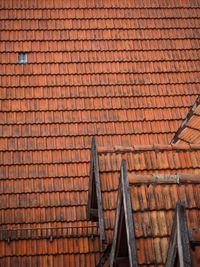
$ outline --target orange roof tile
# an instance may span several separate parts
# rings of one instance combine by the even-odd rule
[[[165,145],[161,145],[149,145],[145,146],[139,145],[132,147],[101,147],[97,148],[99,159],[99,166],[101,185],[104,215],[106,235],[106,242],[112,242],[113,231],[115,220],[115,214],[117,199],[117,194],[119,183],[119,172],[122,159],[126,159],[129,174],[160,174],[158,173],[166,174],[187,173],[200,174],[200,163],[199,159],[200,155],[200,145],[185,145],[179,144]]]
[[[136,144],[169,143],[199,93],[199,6],[196,1],[160,1],[120,1],[116,0],[88,1],[37,0],[31,1],[1,0],[0,5],[0,29],[1,33],[0,52],[1,71],[0,78],[0,160],[1,164],[0,173],[1,228],[79,226],[92,224],[87,219],[87,207],[91,137],[95,134],[98,138],[98,145],[102,147],[115,146],[132,146]],[[67,251],[55,258],[53,252],[46,256],[26,255],[26,242],[22,241],[23,256],[19,257],[14,242],[12,246],[12,257],[2,255],[1,259],[4,265],[26,266],[37,261],[44,267],[48,261],[50,265],[56,265],[55,260],[70,262],[70,266],[79,266],[80,261],[85,266],[94,266],[100,259],[100,250],[86,249],[83,253],[87,259],[87,265],[81,252],[75,256]],[[18,64],[18,52],[27,52],[28,64]],[[118,168],[117,159],[109,163]],[[89,252],[96,254],[89,261]],[[199,163],[195,153],[193,162]],[[189,162],[188,169],[193,167]],[[137,160],[137,167],[141,163]],[[107,177],[108,184],[111,178]],[[110,199],[111,204],[115,199]],[[79,246],[83,246],[82,240]]]
[[[122,211],[122,205],[119,210],[119,204],[122,194],[124,199],[126,193],[122,183],[122,179],[127,179],[128,183],[127,194],[130,195],[130,210],[123,208],[127,218],[129,216],[130,220],[133,225],[134,231],[134,239],[136,240],[131,239],[132,244],[129,245],[135,246],[135,255],[138,266],[149,265],[164,265],[166,261],[169,244],[169,238],[171,234],[173,224],[176,219],[175,212],[177,202],[182,203],[186,209],[186,221],[189,232],[189,237],[192,239],[193,232],[199,231],[199,218],[200,214],[199,210],[200,198],[199,200],[200,186],[200,175],[195,176],[191,175],[159,175],[138,175],[130,175],[128,172],[128,177],[121,178],[121,186],[119,190],[117,202],[118,204],[116,218],[116,225],[118,225],[118,231],[115,225],[115,239],[121,240],[119,236],[120,227],[118,223],[119,215]],[[120,244],[116,245],[114,240],[113,247],[117,246],[119,251]],[[126,245],[122,242],[121,247],[122,245],[126,251]],[[127,227],[128,219],[126,221],[125,229],[128,231]],[[130,249],[129,251],[129,261],[130,259]]]

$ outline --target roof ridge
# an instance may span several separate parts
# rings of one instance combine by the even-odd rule
[[[200,150],[200,144],[145,144],[147,145],[143,145],[125,146],[121,146],[115,145],[117,146],[103,147],[97,147],[97,152],[101,154],[108,153],[119,153],[134,152],[153,151],[159,152],[160,151],[179,150],[192,151],[196,150]]]

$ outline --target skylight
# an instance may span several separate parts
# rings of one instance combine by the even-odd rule
[[[18,63],[21,64],[26,64],[27,62],[27,53],[25,52],[20,52],[18,55]]]

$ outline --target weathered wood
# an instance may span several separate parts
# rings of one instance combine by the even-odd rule
[[[98,157],[96,147],[96,140],[94,136],[92,139],[91,157],[90,162],[90,171],[89,186],[88,207],[87,215],[89,220],[98,220],[99,224],[100,234],[100,239],[101,243],[104,242],[105,238],[104,220],[103,213],[102,203],[101,192],[100,180],[99,173],[99,168]],[[98,210],[98,213],[95,211]]]
[[[129,254],[129,258],[130,266],[133,267],[137,267],[138,265],[137,263],[136,246],[134,232],[135,234],[133,223],[133,218],[131,202],[130,195],[128,179],[126,164],[126,161],[122,159],[121,174],[122,194],[123,198],[123,202],[125,217],[126,228],[127,238],[128,248]]]
[[[165,267],[171,267],[175,266],[176,255],[177,256],[178,254],[178,256],[180,267],[188,267],[192,266],[192,264],[190,252],[190,245],[189,234],[187,226],[186,216],[185,213],[185,209],[179,200],[177,203],[175,216],[171,234],[170,239],[169,245]]]
[[[186,184],[191,183],[196,184],[200,184],[200,175],[198,174],[178,174],[174,175],[168,174],[161,174],[143,175],[137,175],[129,173],[128,176],[128,180],[130,184]]]
[[[177,205],[177,215],[176,213],[177,219],[177,239],[178,251],[180,266],[183,267],[188,267],[192,266],[192,263],[190,251],[190,244],[188,231],[186,217],[185,213],[185,209],[181,203],[182,202],[178,202]]]
[[[172,140],[171,143],[174,144],[178,141],[179,137],[179,136],[184,129],[187,125],[188,122],[193,115],[195,110],[200,103],[200,96],[198,96],[195,102],[191,108],[185,119],[183,121],[181,125],[175,134],[175,135]]]
[[[166,260],[165,267],[172,267],[174,266],[178,250],[177,252],[177,226],[176,213],[175,213],[172,229],[170,237],[168,249],[167,256]]]
[[[116,217],[115,222],[114,235],[112,247],[110,258],[110,267],[117,266],[120,262],[120,266],[129,266],[134,267],[138,266],[136,256],[136,249],[134,232],[132,214],[132,210],[130,198],[130,194],[129,190],[127,177],[126,162],[122,161],[120,176],[120,184],[118,192],[117,202]]]
[[[91,148],[90,159],[90,166],[89,181],[88,198],[87,215],[89,221],[91,218],[91,214],[90,212],[93,205],[92,206],[92,202],[94,191],[93,185],[94,175],[94,170],[93,155],[93,151]]]
[[[120,234],[119,232],[120,224],[120,219],[122,216],[121,212],[122,208],[122,194],[121,185],[120,183],[118,191],[117,204],[116,211],[115,222],[115,226],[114,230],[113,241],[110,256],[110,266],[112,267],[114,264],[116,252],[117,242],[119,238]]]
[[[93,167],[95,180],[96,188],[96,192],[98,207],[98,217],[100,233],[100,239],[101,243],[105,241],[105,234],[104,223],[103,210],[101,193],[101,189],[99,173],[99,165],[97,152],[96,145],[96,139],[97,138],[93,137],[92,142],[93,164]]]
[[[97,265],[95,266],[97,267],[101,267],[105,266],[105,264],[107,261],[109,257],[111,249],[111,244],[109,244],[106,248],[104,252]]]

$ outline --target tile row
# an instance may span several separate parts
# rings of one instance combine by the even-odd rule
[[[11,256],[15,256],[48,255],[55,255],[66,254],[72,254],[76,255],[78,253],[84,254],[92,252],[100,252],[99,238],[95,237],[93,240],[90,238],[78,237],[80,238],[72,238],[58,239],[51,242],[50,240],[29,240],[13,241],[9,244],[4,242],[0,242],[2,248],[0,257]]]
[[[1,210],[1,215],[0,213],[1,221],[1,225],[7,225],[7,228],[9,228],[9,224],[21,224],[40,223],[61,222],[66,221],[70,222],[77,221],[86,221],[87,219],[87,207],[85,206],[75,206],[65,207],[59,206],[57,207],[41,207],[33,208],[29,207],[29,208],[7,209]]]
[[[60,124],[56,123],[50,124],[30,124],[14,125],[10,125],[0,126],[0,131],[1,137],[53,137],[58,136],[62,137],[67,136],[74,136],[113,135],[119,134],[119,135],[146,134],[159,134],[174,133],[179,125],[180,125],[181,121],[172,120],[172,121],[165,120],[165,118],[161,118],[162,120],[155,121],[154,116],[156,116],[156,113],[150,114],[152,121],[145,121],[144,116],[139,123],[134,121],[128,122],[125,119],[120,122],[115,121],[107,122],[92,121],[87,121],[84,123],[73,123],[73,120],[70,124],[64,123]]]
[[[153,186],[155,185],[145,186],[131,186],[130,192],[131,196],[132,209],[135,211],[142,211],[151,210],[164,210],[175,209],[177,201],[181,200],[185,207],[189,209],[199,208],[200,204],[200,197],[199,193],[200,189],[200,185],[195,185],[189,184],[191,185],[161,185]]]
[[[150,170],[162,170],[166,169],[171,170],[175,170],[180,172],[185,169],[193,168],[195,169],[199,169],[200,163],[199,157],[200,153],[199,149],[195,151],[188,150],[184,151],[183,150],[165,151],[156,151],[156,148],[155,151],[143,151],[143,153],[133,153],[135,152],[129,153],[113,154],[101,155],[99,158],[100,170],[101,172],[108,171],[118,171],[120,168],[122,159],[126,159],[127,163],[127,167],[129,171],[136,171],[143,170],[147,171]]]
[[[73,64],[69,63],[45,64],[30,64],[26,65],[14,64],[1,64],[1,76],[11,75],[15,76],[20,75],[41,75],[56,74],[60,75],[64,74],[68,75],[72,74],[77,75],[84,75],[89,74],[93,75],[98,74],[120,73],[118,74],[127,73],[139,74],[142,73],[150,73],[183,72],[195,72],[200,70],[200,60],[191,61],[177,61],[170,62],[162,62],[164,61],[156,62],[111,62],[83,63],[77,63]]]
[[[67,40],[63,41],[59,39],[60,40],[37,41],[33,39],[32,41],[25,40],[23,41],[1,41],[0,45],[0,49],[3,53],[10,52],[17,52],[21,51],[34,52],[50,52],[48,51],[57,52],[65,52],[70,51],[70,52],[107,51],[150,51],[167,50],[196,50],[200,48],[200,46],[198,38],[188,39],[168,39],[146,40],[148,39],[135,40],[134,38],[131,40],[95,40],[77,40],[71,41]]]
[[[151,73],[141,74],[126,73],[122,74],[118,73],[108,74],[91,74],[80,75],[76,74],[68,75],[70,74],[65,75],[61,74],[57,75],[20,75],[16,76],[12,75],[4,76],[0,76],[1,87],[23,87],[53,86],[88,86],[93,86],[116,85],[120,86],[123,85],[133,85],[131,84],[140,85],[171,84],[196,83],[200,83],[199,72],[195,71],[191,72],[180,72],[176,72],[166,73]]]
[[[168,8],[177,8],[175,7],[184,8],[190,8],[199,7],[198,2],[197,0],[187,1],[186,0],[183,4],[181,1],[175,1],[167,2],[163,0],[158,1],[158,0],[154,1],[154,2],[151,6],[150,3],[152,3],[148,0],[143,0],[140,2],[134,1],[130,3],[130,1],[126,0],[122,3],[118,0],[113,1],[109,0],[105,2],[101,1],[97,3],[93,0],[86,1],[86,0],[82,1],[80,0],[73,2],[68,2],[66,3],[59,0],[59,1],[52,0],[50,1],[45,0],[39,1],[38,0],[34,1],[34,3],[30,5],[30,3],[26,0],[24,0],[19,3],[17,1],[13,3],[13,1],[11,0],[7,0],[9,1],[3,0],[0,7],[3,8],[7,7],[8,8],[39,8],[37,7],[46,8],[85,8],[89,9],[94,8],[124,8],[124,6],[130,8],[132,7],[137,8],[150,8],[154,7],[159,8],[159,9],[163,7]]]
[[[28,56],[28,60],[29,64],[38,63],[62,63],[64,59],[65,62],[78,63],[87,63],[91,62],[95,63],[100,62],[150,62],[164,61],[163,62],[167,61],[172,62],[176,61],[199,60],[200,54],[200,50],[190,50],[187,51],[183,50],[172,50],[150,51],[101,51],[67,52],[50,52],[52,51],[46,52],[35,52],[29,51]],[[18,53],[14,52],[8,53],[0,53],[0,59],[2,64],[18,64]]]
[[[141,237],[145,238],[150,237],[161,237],[170,236],[171,232],[172,225],[174,220],[174,210],[168,211],[163,211],[157,211],[138,213],[133,213],[133,218],[135,225],[135,232],[136,238],[141,238]],[[199,211],[195,210],[187,210],[187,219],[188,227],[192,228],[196,225],[198,225],[198,220],[199,222],[200,215]]]
[[[63,164],[55,163],[51,163],[53,164],[25,165],[13,165],[1,166],[0,171],[0,177],[2,180],[5,179],[17,179],[38,178],[43,178],[68,177],[75,178],[73,177],[79,178],[88,177],[89,170],[89,166],[88,163],[80,163],[82,164],[74,163]]]
[[[29,193],[29,194],[34,193],[40,194],[50,192],[48,193],[55,192],[61,192],[62,195],[64,191],[67,194],[71,192],[78,193],[83,194],[87,193],[89,180],[88,181],[88,177],[81,177],[75,178],[77,177],[70,178],[72,177],[65,177],[55,178],[51,177],[53,178],[31,178],[25,179],[9,180],[2,180],[0,184],[0,193],[2,200],[4,196],[4,195],[9,194],[7,195],[14,194],[19,194],[18,197],[20,197],[20,194],[24,194]]]
[[[151,97],[155,96],[164,97],[170,93],[170,96],[191,96],[192,99],[197,97],[199,93],[199,85],[191,83],[183,84],[150,85],[124,85],[116,86],[118,85],[104,86],[93,86],[91,91],[90,86],[69,87],[65,86],[57,86],[59,85],[44,87],[15,87],[1,88],[0,92],[1,100],[7,100],[11,99],[14,100],[21,99],[19,100],[26,99],[30,100],[35,99],[42,99],[46,100],[51,99],[65,99],[69,98],[73,101],[75,101],[73,98],[77,99],[82,98],[82,102],[84,98],[90,99],[88,98],[100,98],[119,97],[123,98],[130,97],[134,97],[135,99],[138,97]]]
[[[184,114],[186,108],[191,107],[197,97],[195,95],[165,96],[158,96],[137,96],[103,97],[89,98],[67,98],[53,99],[49,98],[45,99],[24,99],[16,100],[18,99],[10,100],[12,99],[4,100],[2,99],[0,103],[2,117],[4,115],[6,118],[6,112],[12,112],[13,119],[9,117],[11,113],[7,113],[8,120],[15,121],[21,123],[21,120],[18,116],[22,111],[24,116],[32,114],[35,119],[27,119],[27,121],[32,121],[39,122],[43,116],[45,117],[52,116],[52,112],[51,111],[55,111],[53,114],[55,118],[59,111],[63,111],[63,118],[71,117],[74,122],[73,118],[82,117],[81,121],[84,121],[83,117],[97,117],[99,116],[94,114],[105,112],[108,114],[104,115],[101,115],[105,118],[110,116],[110,111],[119,110],[119,113],[126,109],[128,114],[133,108],[137,113],[137,109],[151,109],[155,108],[156,110],[164,108],[163,113],[165,113],[167,108],[172,109],[172,113],[174,108],[180,109],[180,114]],[[70,110],[75,113],[81,111],[81,114],[74,115],[70,114]],[[37,116],[37,111],[45,111],[38,113],[41,115]],[[68,111],[68,115],[66,116],[65,111]],[[50,111],[46,115],[45,114],[46,111]],[[84,112],[86,116],[83,115]],[[101,121],[103,119],[101,116]]]
[[[28,30],[8,31],[1,31],[2,37],[1,36],[2,41],[24,41],[31,40],[35,41],[56,40],[72,40],[99,40],[121,40],[119,39],[128,40],[152,40],[157,39],[155,40],[163,39],[161,40],[169,39],[173,40],[180,39],[199,39],[199,28],[192,29],[188,27],[189,28],[183,29],[136,29],[126,29],[106,30],[108,29],[87,30],[83,29],[79,30],[40,30],[42,31],[36,30],[31,30],[33,31]]]
[[[78,86],[80,87],[72,86],[69,87],[65,86],[57,86],[59,85],[44,87],[25,87],[1,88],[0,92],[1,100],[5,100],[7,101],[10,99],[14,100],[21,99],[19,100],[26,99],[30,100],[37,99],[42,99],[46,101],[50,99],[54,102],[54,99],[70,99],[70,102],[79,101],[78,98],[83,104],[85,98],[90,102],[89,98],[95,99],[98,98],[111,98],[120,97],[122,102],[122,98],[134,98],[136,102],[137,97],[155,97],[157,96],[162,97],[166,97],[167,95],[176,97],[181,96],[183,100],[190,96],[194,98],[199,94],[199,84],[193,84],[191,80],[191,83],[183,84],[174,84],[144,85],[113,85],[107,86],[103,85],[99,86],[92,86],[92,91],[90,86]],[[12,106],[13,104],[16,102],[12,102]],[[72,99],[75,98],[76,100]]]
[[[52,151],[46,150],[48,151],[35,151],[7,152],[0,152],[0,165],[4,165],[27,164],[48,164],[59,163],[57,164],[66,163],[75,163],[79,164],[84,163],[89,163],[90,161],[90,150],[69,150],[71,151],[65,150],[56,150]]]
[[[49,193],[50,192],[41,193],[43,192],[37,193],[33,192],[25,194],[20,192],[19,194],[8,194],[0,195],[0,210],[16,209],[35,208],[43,208],[62,207],[66,208],[73,207],[73,208],[87,206],[88,196],[88,192],[59,192],[55,190],[56,191]]]
[[[188,18],[175,18],[170,20],[165,18],[161,19],[157,19],[157,20],[149,18],[150,19],[143,18],[139,19],[123,18],[97,19],[67,19],[69,18],[63,19],[53,19],[55,18],[47,19],[43,18],[42,20],[36,19],[9,19],[1,20],[0,30],[44,30],[42,29],[49,30],[60,30],[65,29],[69,30],[84,29],[116,29],[114,28],[121,29],[121,28],[128,29],[152,29],[163,28],[161,29],[170,28],[199,28],[199,18]]]
[[[75,149],[84,150],[91,150],[91,136],[71,136],[73,137],[66,136],[62,137],[58,136],[53,137],[26,137],[20,136],[22,137],[0,137],[0,151],[32,151],[37,150],[35,151],[42,150],[77,150]],[[162,143],[161,140],[163,139],[164,141],[168,140],[171,135],[166,133],[165,135],[153,134],[148,135],[150,136],[140,135],[106,135],[98,136],[98,146],[105,147],[112,146],[116,145],[129,146],[136,144],[141,144],[144,139],[146,144],[150,144],[151,142],[155,144]],[[168,141],[163,143],[169,143]],[[158,139],[159,136],[161,139]]]
[[[17,267],[26,266],[34,267],[38,265],[38,266],[43,267],[50,266],[48,267],[59,266],[61,267],[68,266],[83,267],[94,266],[99,262],[101,255],[99,252],[93,253],[95,252],[91,252],[87,254],[75,254],[77,255],[72,254],[50,255],[43,255],[21,256],[17,256],[13,255],[12,257],[5,257],[1,258],[2,267],[3,266],[13,266]]]

